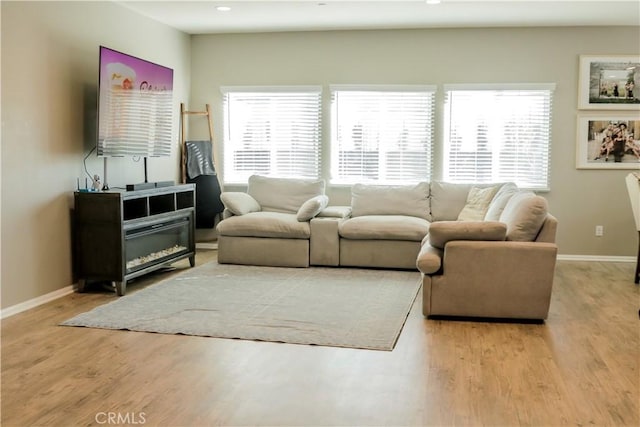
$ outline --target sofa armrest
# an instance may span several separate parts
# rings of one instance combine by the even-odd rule
[[[421,273],[429,275],[437,273],[441,270],[443,253],[442,249],[433,247],[428,242],[422,245],[416,261],[416,266]]]
[[[443,249],[448,242],[461,240],[478,241],[503,241],[506,237],[507,228],[506,224],[495,221],[438,221],[431,223],[429,230],[429,236],[428,241],[431,246],[438,248]]]

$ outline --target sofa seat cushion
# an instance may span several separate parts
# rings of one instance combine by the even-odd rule
[[[275,212],[253,212],[240,216],[233,216],[222,221],[217,225],[217,230],[220,235],[227,236],[250,237],[284,238],[293,239],[310,239],[310,227],[308,222],[299,222],[295,214],[291,214]]]
[[[420,242],[428,232],[429,228],[429,222],[424,219],[412,216],[394,215],[368,215],[351,218],[340,223],[338,230],[340,237],[348,239],[361,240],[399,240]]]

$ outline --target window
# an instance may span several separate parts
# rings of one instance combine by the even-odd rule
[[[321,87],[267,87],[253,88],[223,87],[224,101],[224,148],[223,175],[225,183],[246,183],[252,174],[256,174],[296,178],[317,178],[320,174],[320,125]]]
[[[434,104],[435,86],[350,86],[336,85],[331,87],[332,98],[331,163],[331,182],[337,184],[351,184],[361,182],[370,182],[382,184],[403,184],[429,180],[431,175]]]
[[[550,148],[550,138],[553,84],[533,84],[529,85],[483,85],[479,86],[465,85],[445,85],[445,110],[443,179],[450,182],[472,182],[476,183],[514,181],[519,187],[535,190],[549,190]]]

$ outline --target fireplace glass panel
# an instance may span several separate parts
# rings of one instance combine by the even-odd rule
[[[126,272],[128,274],[155,264],[161,263],[181,253],[188,253],[190,245],[189,224],[187,217],[147,227],[128,231],[125,238],[126,252]]]

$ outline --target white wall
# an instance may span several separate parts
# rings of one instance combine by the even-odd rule
[[[98,74],[98,46],[103,45],[174,68],[174,131],[178,145],[179,102],[188,101],[190,81],[190,36],[136,14],[113,2],[2,2],[1,6],[2,80],[2,193],[1,260],[2,309],[49,293],[72,284],[71,235],[70,209],[73,205],[72,193],[76,187],[76,177],[84,184],[83,158],[95,144],[95,116]],[[143,181],[143,165],[128,159],[109,160],[109,185],[118,186]],[[179,180],[179,152],[176,148],[171,158],[149,159],[149,180]],[[89,172],[102,175],[102,161],[93,153],[87,163]]]
[[[193,104],[211,103],[216,117],[216,139],[221,142],[222,102],[219,87],[226,85],[324,85],[324,143],[328,142],[329,107],[328,85],[339,83],[439,84],[439,107],[443,98],[441,85],[447,83],[476,83],[531,82],[556,83],[552,137],[551,191],[546,193],[552,213],[559,218],[558,242],[560,254],[569,255],[634,256],[637,250],[637,237],[624,182],[627,170],[576,170],[575,165],[576,118],[577,111],[578,60],[579,54],[638,54],[640,50],[640,27],[573,27],[569,28],[522,28],[399,30],[213,35],[194,36],[192,40],[192,74],[191,99]],[[349,192],[338,188],[329,188],[332,204],[349,203]],[[441,159],[441,106],[437,110],[436,159]],[[594,225],[604,225],[604,237],[594,237]],[[324,152],[324,170],[328,177],[328,153]],[[441,172],[441,164],[436,164],[436,179]]]

